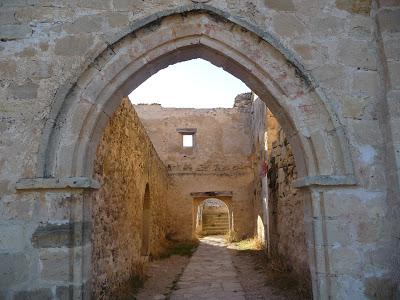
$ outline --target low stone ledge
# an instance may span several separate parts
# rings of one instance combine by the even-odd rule
[[[87,177],[66,177],[62,178],[25,178],[18,180],[15,186],[15,190],[29,190],[52,189],[99,189],[101,185],[98,181],[92,179]]]
[[[296,188],[300,188],[314,186],[350,186],[358,184],[354,176],[338,176],[324,175],[320,175],[318,176],[310,176],[304,177],[297,179],[292,182],[292,186]]]

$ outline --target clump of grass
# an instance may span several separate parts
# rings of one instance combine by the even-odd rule
[[[237,232],[233,230],[229,230],[225,235],[224,237],[226,242],[229,243],[231,243],[239,241],[239,237]]]
[[[204,232],[202,230],[196,229],[196,233],[195,233],[197,238],[201,238],[204,237]]]
[[[188,241],[176,242],[171,244],[167,249],[161,256],[161,258],[167,258],[173,255],[188,256],[188,257],[192,256],[192,255],[198,246],[200,241],[196,240],[186,240]]]
[[[147,278],[146,277],[146,261],[142,259],[138,260],[132,268],[131,275],[127,281],[121,286],[120,299],[136,299],[135,296],[138,292],[144,285],[144,281],[145,282]]]
[[[250,238],[252,239],[247,239],[236,242],[235,245],[237,248],[237,249],[242,251],[245,250],[261,250],[265,247],[264,246],[259,239],[255,238]]]
[[[288,273],[292,272],[292,270],[291,266],[287,263],[287,259],[284,257],[280,255],[276,254],[275,253],[269,263],[270,268],[274,271],[276,272],[283,273]]]
[[[143,287],[145,280],[146,279],[138,275],[134,275],[130,277],[129,282],[132,292],[133,296],[134,295]]]

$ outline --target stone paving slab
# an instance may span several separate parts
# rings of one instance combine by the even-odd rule
[[[191,258],[177,285],[177,289],[170,296],[170,300],[191,299],[214,299],[245,300],[245,294],[234,267],[229,253],[225,246],[223,237],[219,236],[211,236],[200,239],[200,244],[197,250]]]

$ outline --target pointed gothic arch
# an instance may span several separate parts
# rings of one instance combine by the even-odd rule
[[[106,125],[122,98],[159,70],[175,63],[195,58],[202,58],[224,69],[246,83],[267,105],[283,127],[292,146],[300,178],[296,182],[297,187],[336,187],[355,183],[353,166],[346,135],[333,107],[329,103],[322,90],[314,85],[312,80],[295,60],[291,60],[268,34],[261,35],[240,23],[217,11],[203,8],[182,13],[174,11],[169,12],[164,15],[146,19],[133,31],[127,33],[101,53],[79,78],[64,97],[53,105],[50,119],[44,131],[39,153],[39,163],[37,177],[33,183],[21,181],[19,186],[41,184],[47,187],[67,185],[85,188],[94,186],[91,179],[96,149]],[[321,247],[317,243],[323,244],[326,237],[323,228],[312,228],[307,232],[309,243],[310,268],[313,276],[313,290],[315,296],[323,298],[329,295],[329,276],[327,272],[330,263]],[[312,190],[312,196],[316,203],[321,196],[318,191]]]

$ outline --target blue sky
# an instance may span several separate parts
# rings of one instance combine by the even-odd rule
[[[135,104],[140,103],[159,103],[166,107],[208,108],[219,107],[232,107],[235,96],[240,93],[249,92],[250,90],[244,83],[221,68],[217,67],[202,59],[196,59],[179,63],[170,66],[156,73],[142,84],[129,95],[130,100]]]

